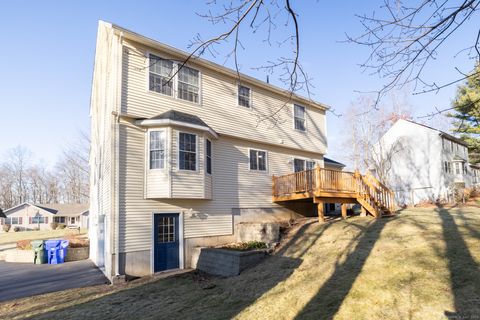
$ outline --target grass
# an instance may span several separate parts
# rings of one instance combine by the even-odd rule
[[[155,319],[159,318],[204,319],[442,319],[448,318],[467,319],[480,316],[480,208],[453,208],[449,209],[425,208],[402,211],[397,217],[376,220],[358,217],[321,224],[311,221],[300,225],[290,233],[277,254],[268,258],[254,268],[244,271],[240,276],[229,278],[210,277],[193,272],[165,279],[143,279],[118,286],[100,286],[70,290],[7,302],[0,304],[0,318],[17,319],[32,317],[36,319],[107,319]]]
[[[39,240],[67,236],[65,235],[79,234],[77,230],[73,230],[66,228],[65,229],[55,230],[26,231],[13,232],[12,230],[7,233],[4,232],[0,233],[0,244],[13,243],[22,240]],[[79,233],[84,234],[88,231],[85,229],[81,229]]]

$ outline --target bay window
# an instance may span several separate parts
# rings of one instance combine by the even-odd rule
[[[165,139],[166,139],[164,130],[159,131],[151,131],[150,134],[149,149],[150,147],[149,153],[149,157],[150,169],[161,169],[165,168],[165,145],[166,147]]]
[[[185,170],[196,171],[196,140],[197,136],[194,134],[179,132],[179,170]]]
[[[212,150],[211,141],[207,139],[206,142],[206,172],[209,174],[213,173],[212,172]]]

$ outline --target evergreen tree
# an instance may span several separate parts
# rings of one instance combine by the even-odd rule
[[[465,141],[468,144],[470,163],[480,163],[480,128],[479,124],[480,120],[480,63],[477,63],[475,68],[471,75],[468,78],[465,84],[459,86],[458,88],[456,97],[453,103],[453,107],[454,113],[449,114],[450,117],[454,118],[453,126],[454,125],[453,131],[460,134],[461,139]]]

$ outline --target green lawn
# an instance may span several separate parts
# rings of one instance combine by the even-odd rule
[[[322,224],[313,221],[298,227],[290,235],[279,252],[237,277],[225,278],[205,276],[193,272],[161,280],[145,279],[125,285],[89,287],[16,300],[0,304],[0,318],[71,319],[321,319],[445,319],[468,319],[480,316],[480,208],[432,209],[405,210],[395,217],[380,219],[354,217],[344,221],[335,221]]]
[[[27,231],[15,232],[11,231],[7,233],[4,232],[0,233],[0,244],[16,242],[20,240],[37,240],[53,238],[61,237],[66,235],[75,234],[79,234],[78,230],[73,230],[65,228],[66,229],[56,230],[34,231]],[[85,234],[87,232],[86,228],[79,231],[81,234]]]

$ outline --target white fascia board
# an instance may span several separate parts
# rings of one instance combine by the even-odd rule
[[[150,127],[176,126],[185,127],[207,132],[216,139],[220,138],[219,137],[217,133],[210,128],[206,126],[199,125],[188,123],[173,120],[167,119],[148,119],[144,120],[138,120],[134,122],[139,126]]]

